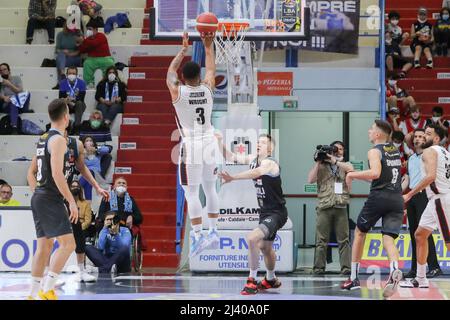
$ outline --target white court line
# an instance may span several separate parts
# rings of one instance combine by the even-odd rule
[[[244,275],[242,276],[230,276],[232,277],[224,276],[120,276],[113,278],[116,280],[197,280],[201,281],[210,280],[240,280],[248,278]],[[290,281],[288,280],[309,281],[341,281],[347,279],[347,277],[325,277],[321,278],[317,277],[277,277],[281,280]]]

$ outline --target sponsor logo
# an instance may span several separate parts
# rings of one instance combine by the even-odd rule
[[[247,214],[249,215],[260,214],[260,208],[251,208],[241,207],[238,207],[234,208],[223,208],[219,210],[219,213],[222,215],[231,215],[238,214],[243,215]]]
[[[215,84],[216,82],[215,88],[218,90],[225,90],[227,88],[228,80],[227,82],[227,77],[224,75],[217,75],[215,78]]]

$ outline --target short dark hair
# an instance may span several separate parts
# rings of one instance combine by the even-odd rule
[[[7,187],[12,191],[12,189],[11,185],[10,185],[7,183],[2,183],[4,184],[0,184],[0,188]]]
[[[55,99],[49,104],[48,109],[49,116],[52,122],[60,121],[63,117],[68,111],[68,107],[66,103],[65,99]]]
[[[8,70],[9,71],[10,71],[10,67],[9,64],[5,63],[1,63],[0,66],[6,66]]]
[[[389,20],[393,19],[394,18],[400,19],[400,14],[396,11],[391,11],[388,16]]]
[[[375,120],[375,123],[378,128],[384,133],[388,136],[390,136],[393,130],[392,131],[392,127],[387,121],[379,120]]]
[[[415,134],[417,132],[423,132],[424,134],[425,130],[424,128],[417,128],[415,129],[414,129],[413,133]]]
[[[193,80],[200,76],[201,70],[200,65],[193,61],[189,61],[185,63],[182,69],[183,78],[187,80]]]
[[[445,131],[440,125],[436,124],[431,124],[426,127],[434,129],[435,133],[439,136],[441,142],[446,136],[446,132]]]
[[[107,211],[104,216],[104,220],[105,220],[107,216],[111,216],[112,214],[113,218],[113,224],[118,224],[120,222],[120,218],[117,212],[115,211]]]
[[[331,144],[331,146],[338,144],[341,145],[345,150],[345,145],[342,141],[336,140],[337,141],[333,141]]]
[[[69,70],[75,70],[76,72],[76,74],[78,74],[78,70],[76,66],[70,66],[68,67],[67,68],[66,72],[67,74]]]
[[[396,139],[397,140],[404,141],[405,136],[402,131],[394,131],[392,134],[392,140]]]
[[[442,115],[443,115],[443,108],[440,106],[435,106],[434,108],[433,106],[432,113],[438,113]]]

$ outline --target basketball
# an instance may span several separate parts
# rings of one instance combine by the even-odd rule
[[[213,13],[209,12],[206,12],[199,15],[196,20],[197,23],[196,28],[199,33],[203,35],[204,34],[213,33],[213,34],[217,31],[218,27],[218,19]]]

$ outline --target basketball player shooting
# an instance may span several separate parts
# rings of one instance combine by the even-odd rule
[[[211,119],[213,104],[213,95],[212,90],[215,86],[215,57],[213,45],[214,33],[202,34],[202,41],[205,48],[206,58],[205,62],[206,72],[204,79],[201,79],[201,66],[193,61],[186,62],[182,69],[182,78],[184,84],[179,80],[177,72],[188,50],[188,33],[183,34],[183,46],[181,50],[171,63],[168,70],[166,81],[176,113],[176,119],[182,138],[179,172],[180,181],[185,193],[191,225],[193,230],[191,234],[192,240],[190,252],[192,258],[205,249],[218,248],[219,238],[216,227],[219,213],[219,205],[216,187],[217,173],[217,168],[214,157],[206,153],[211,152],[218,143],[214,135],[214,128],[211,123]],[[199,196],[200,183],[202,185],[206,198],[206,205],[209,221],[209,231],[206,239],[202,234],[202,207]]]

